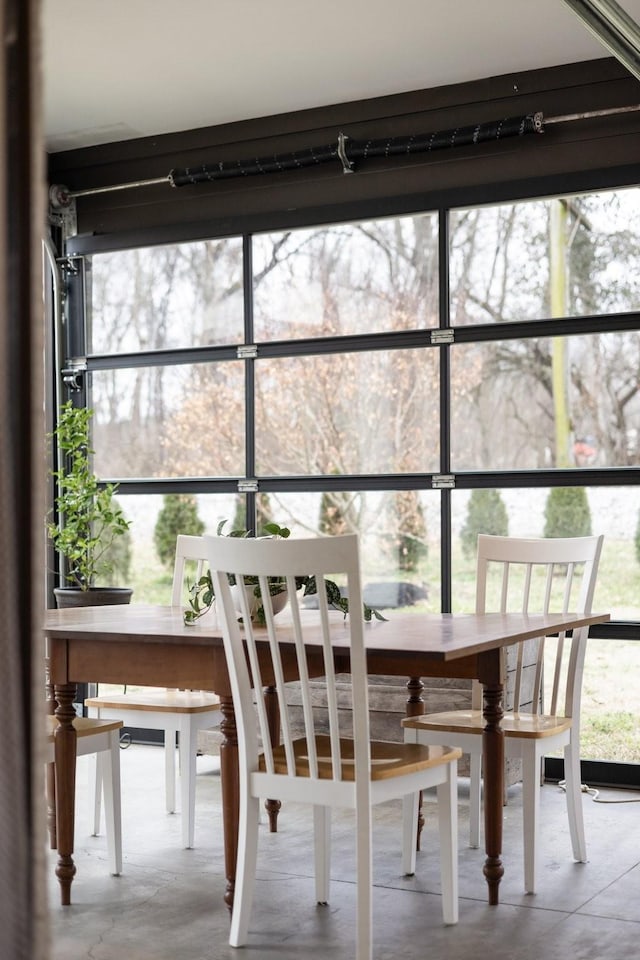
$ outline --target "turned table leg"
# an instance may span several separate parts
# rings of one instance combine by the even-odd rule
[[[406,717],[422,716],[425,712],[425,706],[422,694],[424,689],[424,685],[420,677],[410,677],[406,685],[407,691],[409,695],[406,702]],[[421,846],[421,834],[425,823],[423,811],[422,792],[420,790],[416,843],[416,850],[420,852]]]
[[[76,696],[76,684],[62,684],[55,686],[55,698],[57,705],[55,711],[58,722],[54,737],[55,767],[56,836],[58,855],[56,870],[61,892],[61,904],[65,906],[71,904],[71,885],[76,872],[76,868],[73,860],[74,842],[74,823],[76,756],[76,733],[73,723],[76,714],[73,706]]]
[[[46,765],[46,787],[47,809],[47,828],[49,836],[50,846],[52,850],[57,849],[56,811],[55,788],[55,763],[51,762]],[[54,715],[57,704],[54,697],[54,690],[53,685],[50,680],[50,673],[48,657],[45,662],[45,681],[46,711],[47,715]]]
[[[280,719],[278,702],[276,688],[273,686],[267,686],[264,691],[264,697],[272,746],[278,745],[280,741]],[[281,801],[274,799],[265,799],[265,806],[269,819],[269,824],[270,832],[277,832],[277,822],[278,814],[281,808]]]
[[[223,741],[220,748],[220,763],[225,865],[226,882],[224,900],[229,910],[232,911],[235,888],[235,879],[238,843],[239,809],[239,765],[237,731],[232,697],[222,695],[220,699],[222,718],[220,729],[223,736]]]
[[[499,886],[504,870],[501,858],[502,848],[503,819],[504,769],[504,735],[500,725],[503,714],[502,703],[503,687],[502,683],[484,684],[484,699],[483,716],[486,722],[483,734],[483,769],[485,842],[486,858],[483,870],[489,889],[489,905],[497,905],[499,901]]]

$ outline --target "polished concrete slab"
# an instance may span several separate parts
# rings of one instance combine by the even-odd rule
[[[158,747],[134,745],[122,750],[124,871],[121,877],[108,876],[105,836],[91,837],[86,757],[79,760],[76,838],[76,875],[70,907],[60,907],[54,871],[55,851],[50,853],[51,960],[227,960],[244,956],[253,960],[353,960],[355,906],[353,816],[347,812],[334,822],[331,905],[315,906],[313,893],[310,810],[290,804],[282,810],[278,834],[270,834],[265,821],[261,828],[258,879],[248,947],[240,951],[227,946],[229,916],[224,906],[219,774],[215,757],[198,758],[196,849],[181,849],[180,814],[167,815],[164,809],[162,749]],[[601,789],[597,802],[583,794],[589,856],[587,865],[572,862],[563,794],[559,786],[548,784],[542,790],[543,825],[540,889],[533,897],[523,892],[520,788],[511,788],[505,813],[504,874],[499,907],[488,907],[482,869],[483,851],[469,849],[465,781],[460,782],[460,921],[456,927],[443,927],[441,914],[437,833],[426,797],[427,824],[415,878],[405,878],[400,871],[400,806],[395,802],[377,809],[374,832],[374,960],[476,960],[479,955],[495,960],[629,960],[640,955],[640,803],[639,794]]]

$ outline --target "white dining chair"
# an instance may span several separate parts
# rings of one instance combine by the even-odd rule
[[[561,748],[564,752],[567,810],[574,860],[586,861],[580,770],[580,701],[588,627],[573,630],[573,635],[529,640],[518,645],[514,675],[508,685],[513,686],[512,701],[501,722],[505,740],[505,757],[522,760],[523,787],[524,878],[526,892],[535,893],[538,869],[541,763],[544,756]],[[528,612],[591,612],[603,537],[528,539],[479,535],[477,549],[476,613],[517,611]],[[471,710],[457,710],[403,719],[405,742],[426,744],[453,743],[470,756],[470,846],[478,847],[480,834],[482,735],[485,724],[482,714],[482,685],[473,681]],[[404,853],[406,873],[414,873],[416,854],[415,837],[412,843],[408,838]]]
[[[100,774],[101,791],[104,795],[106,839],[110,874],[120,875],[122,871],[122,836],[120,754],[119,738],[123,723],[118,720],[102,720],[83,717],[76,717],[73,722],[77,737],[77,757],[95,754]],[[55,736],[54,732],[58,722],[56,716],[46,715],[47,727],[46,762],[55,769]],[[100,821],[94,824],[93,836],[100,833]],[[55,808],[55,797],[49,796],[49,803]],[[55,834],[52,838],[52,847],[56,848]]]
[[[357,878],[356,960],[370,960],[372,935],[372,805],[407,796],[417,824],[416,790],[436,786],[440,840],[443,922],[458,922],[456,772],[459,749],[370,741],[366,652],[357,539],[356,535],[296,540],[204,537],[208,561],[213,577],[219,623],[222,628],[238,733],[240,781],[239,845],[230,937],[232,947],[246,944],[256,877],[259,797],[269,796],[313,805],[316,901],[327,903],[330,891],[330,816],[332,807],[354,808]],[[239,582],[244,575],[258,576],[266,617],[266,627],[255,627],[251,622],[245,591],[241,591],[241,624],[228,581],[229,573]],[[341,689],[339,705],[332,645],[338,638],[350,657],[350,693],[345,696],[351,710],[353,736],[343,735],[345,691]],[[310,649],[321,662],[321,670],[328,706],[328,726],[313,708],[318,680],[311,689],[306,657]],[[341,577],[348,590],[350,612],[347,618],[328,609],[324,577]],[[275,684],[280,713],[281,743],[271,745],[269,721],[263,697],[252,692]],[[295,576],[314,574],[318,590],[318,610],[302,610],[296,593]],[[268,577],[286,577],[291,616],[274,616]],[[299,681],[304,735],[294,736],[292,709],[287,701],[286,680]]]
[[[175,769],[176,738],[178,742],[183,846],[190,849],[194,846],[198,732],[218,727],[222,717],[219,698],[210,691],[160,689],[141,692],[97,696],[84,700],[89,716],[121,719],[125,726],[164,731],[165,781],[165,805],[168,813],[174,813],[176,808]],[[203,541],[201,537],[180,534],[177,538],[172,589],[172,606],[179,607],[184,606],[185,571],[188,561],[195,561],[195,578],[202,576],[205,561]],[[94,819],[100,819],[100,785],[97,777],[94,795]]]

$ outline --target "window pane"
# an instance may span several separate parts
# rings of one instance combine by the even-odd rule
[[[254,261],[255,335],[258,340],[319,337],[433,327],[438,323],[438,264],[437,216],[432,213],[413,216],[256,236],[253,243]]]
[[[96,255],[89,260],[87,319],[88,352],[93,353],[118,353],[238,342],[243,338],[242,244],[240,239],[234,238],[137,249]]]
[[[423,610],[440,611],[440,507],[438,495],[431,491],[389,491],[385,492],[342,491],[319,493],[266,494],[259,497],[262,522],[274,522],[290,527],[292,537],[299,537],[359,532],[361,564],[368,597],[382,606],[404,605]],[[215,534],[221,521],[227,520],[225,531],[246,526],[243,513],[244,498],[237,495],[123,495],[117,499],[132,527],[118,552],[116,576],[108,576],[108,582],[131,585],[135,591],[131,602],[170,604],[175,539],[175,533]]]
[[[238,504],[238,495],[150,495],[123,495],[118,497],[118,502],[131,525],[128,533],[117,542],[113,552],[114,574],[101,578],[104,583],[132,586],[133,590],[132,603],[150,603],[166,605],[171,603],[173,565],[176,533],[200,535],[204,533],[215,534],[220,520],[234,517]]]
[[[563,316],[578,316],[636,310],[640,305],[640,188],[627,190],[453,211],[450,218],[450,243],[451,277],[450,288],[451,318],[453,324],[496,323]]]
[[[453,562],[453,607],[455,611],[471,612],[475,604],[475,555],[477,533],[483,533],[527,537],[605,535],[593,605],[594,610],[609,612],[613,620],[637,620],[640,616],[640,599],[637,586],[640,573],[640,556],[635,541],[640,525],[640,490],[635,487],[617,487],[483,490],[469,491],[454,491],[452,498]]]
[[[414,610],[440,612],[440,561],[441,549],[439,496],[431,491],[328,491],[324,493],[269,494],[269,509],[272,520],[291,528],[293,538],[319,534],[332,535],[354,532],[359,533],[361,567],[366,601],[382,609],[405,605]]]
[[[155,367],[95,372],[92,376],[93,438],[96,472],[102,478],[242,476],[245,470],[244,381],[244,365],[239,362]]]
[[[581,758],[637,763],[640,756],[640,727],[638,723],[640,678],[640,643],[632,641],[588,640],[585,662],[580,730]]]
[[[640,332],[631,332],[457,345],[451,350],[452,402],[451,461],[453,470],[500,469],[527,469],[576,466],[610,467],[640,464]]]
[[[256,361],[256,461],[258,475],[298,475],[421,472],[437,471],[439,444],[438,413],[438,390],[439,372],[437,350],[426,349],[422,351],[384,351],[277,359]]]

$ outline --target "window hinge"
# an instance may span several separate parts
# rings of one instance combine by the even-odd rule
[[[431,331],[430,337],[431,337],[431,345],[439,345],[453,343],[454,341],[454,331],[450,328],[445,329],[439,329]]]
[[[432,478],[432,489],[455,489],[455,479],[454,475],[448,474],[444,474],[442,475],[434,475]]]
[[[254,479],[247,479],[238,481],[238,493],[258,493],[258,481]]]
[[[62,273],[65,277],[70,276],[79,276],[83,257],[66,257],[57,257],[56,261]]]
[[[253,359],[257,358],[258,354],[258,348],[256,344],[238,345],[237,351],[237,355],[238,359]]]
[[[78,391],[82,389],[82,378],[87,370],[87,362],[85,357],[70,359],[67,364],[61,371],[61,376],[64,384],[72,391]]]

